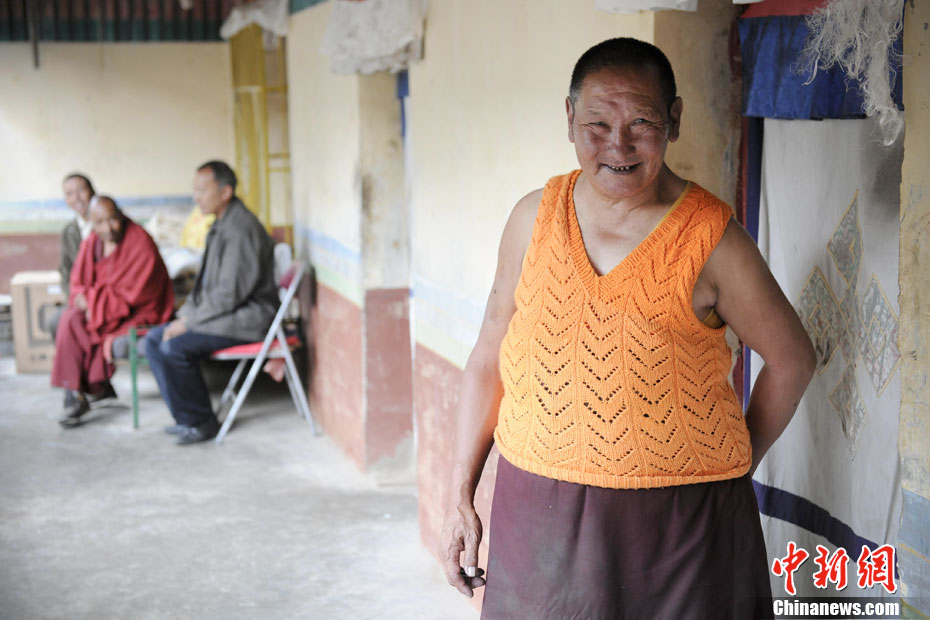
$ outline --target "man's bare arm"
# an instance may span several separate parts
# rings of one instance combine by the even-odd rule
[[[491,448],[502,391],[498,365],[499,350],[515,310],[514,293],[521,273],[523,257],[528,246],[541,194],[540,189],[521,199],[513,209],[503,233],[499,249],[497,270],[477,342],[467,362],[461,387],[453,448],[453,465],[446,497],[446,515],[441,534],[439,553],[448,582],[470,598],[473,589],[485,583],[477,573],[478,549],[482,534],[482,527],[474,507],[474,495],[486,460]],[[469,574],[462,575],[463,565]]]
[[[753,387],[746,417],[752,443],[752,473],[771,446],[788,425],[814,372],[816,357],[808,335],[794,309],[781,290],[750,236],[739,224],[732,220],[704,269],[717,293],[716,310],[742,341],[762,357],[764,364]]]

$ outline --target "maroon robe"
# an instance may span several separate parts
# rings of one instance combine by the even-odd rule
[[[169,319],[173,311],[174,295],[170,279],[155,243],[144,229],[127,218],[123,237],[111,255],[103,257],[103,243],[94,232],[82,243],[71,272],[69,308],[62,313],[56,336],[56,352],[51,378],[52,385],[88,393],[97,393],[116,370],[105,350],[111,344],[113,337],[126,333],[131,326],[161,324]],[[87,302],[87,312],[78,309],[72,305],[77,294],[83,294]]]

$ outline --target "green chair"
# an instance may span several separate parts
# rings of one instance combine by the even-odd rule
[[[137,349],[139,336],[144,335],[147,331],[148,327],[141,327],[133,326],[129,328],[128,337],[128,357],[130,365],[132,401],[132,411],[133,429],[139,429],[139,400],[137,380],[137,376],[139,364],[147,364],[146,357],[140,357]]]

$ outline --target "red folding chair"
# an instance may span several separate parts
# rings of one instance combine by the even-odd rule
[[[282,293],[280,306],[263,341],[244,344],[218,350],[211,355],[211,359],[220,360],[240,360],[224,392],[216,411],[218,420],[227,403],[233,398],[231,407],[215,440],[216,444],[220,444],[228,432],[265,362],[270,359],[283,359],[285,364],[285,377],[293,400],[299,413],[304,417],[316,436],[317,430],[309,406],[308,401],[292,356],[292,350],[298,346],[299,341],[297,337],[286,338],[282,324],[298,288],[305,269],[303,261],[294,261],[285,272],[279,284]],[[236,391],[237,384],[249,361],[253,361],[240,389]]]

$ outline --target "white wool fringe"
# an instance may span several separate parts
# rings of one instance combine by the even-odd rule
[[[865,114],[869,117],[877,117],[884,145],[889,146],[895,142],[904,128],[903,115],[894,103],[891,96],[892,76],[901,65],[902,57],[893,51],[893,44],[901,34],[904,0],[830,0],[806,19],[810,33],[802,57],[803,66],[811,73],[807,85],[815,78],[818,68],[828,69],[838,63],[849,77],[860,81],[864,97]]]

